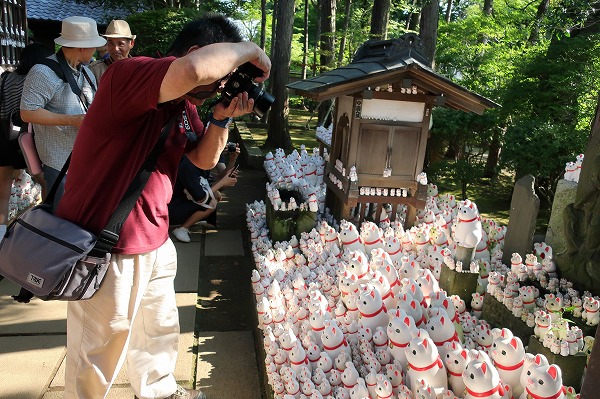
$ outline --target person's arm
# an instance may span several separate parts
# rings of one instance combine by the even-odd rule
[[[73,126],[79,128],[85,115],[83,114],[72,115],[60,114],[52,112],[43,108],[39,108],[35,110],[25,110],[21,109],[21,119],[25,122],[41,125],[58,126]]]
[[[269,58],[259,46],[249,41],[235,43],[217,43],[201,47],[192,47],[188,54],[173,61],[162,81],[158,102],[163,103],[179,98],[198,86],[210,84],[227,75],[239,66],[247,62],[251,62],[265,72],[262,77],[256,78],[256,82],[262,82],[268,78],[271,65]],[[222,115],[224,117],[233,115]]]
[[[211,186],[213,193],[217,191],[219,191],[226,187],[234,186],[237,182],[237,177],[233,176],[226,175]]]

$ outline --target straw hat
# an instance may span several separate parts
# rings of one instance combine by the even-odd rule
[[[104,35],[101,35],[106,38],[125,38],[134,40],[136,37],[136,35],[132,35],[130,28],[127,22],[123,20],[112,20],[108,26]]]
[[[67,47],[78,48],[94,48],[102,46],[106,43],[106,39],[99,36],[96,22],[92,19],[86,17],[76,16],[65,18],[62,22],[61,36],[54,40],[56,44]]]

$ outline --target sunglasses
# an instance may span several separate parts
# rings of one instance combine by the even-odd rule
[[[187,95],[194,98],[199,100],[203,100],[211,97],[223,87],[227,81],[231,76],[233,72],[232,72],[209,85],[199,86],[200,87],[209,87],[211,90],[201,90],[194,92],[188,92]]]

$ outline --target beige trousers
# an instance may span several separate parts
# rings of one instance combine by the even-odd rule
[[[90,300],[68,302],[65,399],[104,399],[126,359],[129,382],[139,398],[147,399],[164,398],[175,392],[177,387],[173,374],[177,357],[179,322],[174,289],[174,279],[177,268],[177,254],[172,242],[169,238],[166,243],[156,250],[148,253],[135,255],[113,255],[107,274],[101,287]]]

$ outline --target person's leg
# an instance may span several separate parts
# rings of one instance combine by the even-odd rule
[[[181,227],[188,229],[196,223],[205,219],[214,212],[216,211],[216,207],[212,209],[206,209],[199,211],[194,212],[193,214],[188,217],[185,222],[181,224]]]
[[[163,246],[158,249],[152,276],[147,287],[146,293],[142,299],[139,310],[134,320],[127,356],[127,368],[129,381],[139,399],[163,398],[175,392],[177,388],[177,384],[173,374],[178,354],[179,322],[174,286],[174,280],[177,269],[177,256],[175,247],[170,239]]]
[[[0,237],[4,235],[6,229],[6,225],[8,221],[9,213],[9,201],[11,193],[13,177],[13,172],[14,170],[12,166],[0,166]]]
[[[178,319],[174,303],[173,282],[176,269],[176,255],[170,240],[159,249],[146,254],[134,255],[113,255],[108,271],[101,287],[92,298],[84,301],[73,301],[68,303],[67,326],[67,351],[66,362],[65,399],[93,399],[105,397],[125,360],[130,339],[134,342],[131,349],[135,358],[135,350],[144,351],[148,349],[143,347],[144,339],[148,342],[160,341],[163,354],[150,361],[153,356],[146,356],[148,363],[143,370],[129,369],[131,383],[137,393],[144,390],[145,397],[162,398],[169,396],[176,390],[176,383],[172,374],[177,351]],[[142,322],[134,322],[142,303]],[[144,321],[148,322],[149,331],[144,331]],[[171,257],[171,264],[165,261],[165,257]],[[153,310],[157,312],[152,316],[147,315]]]

